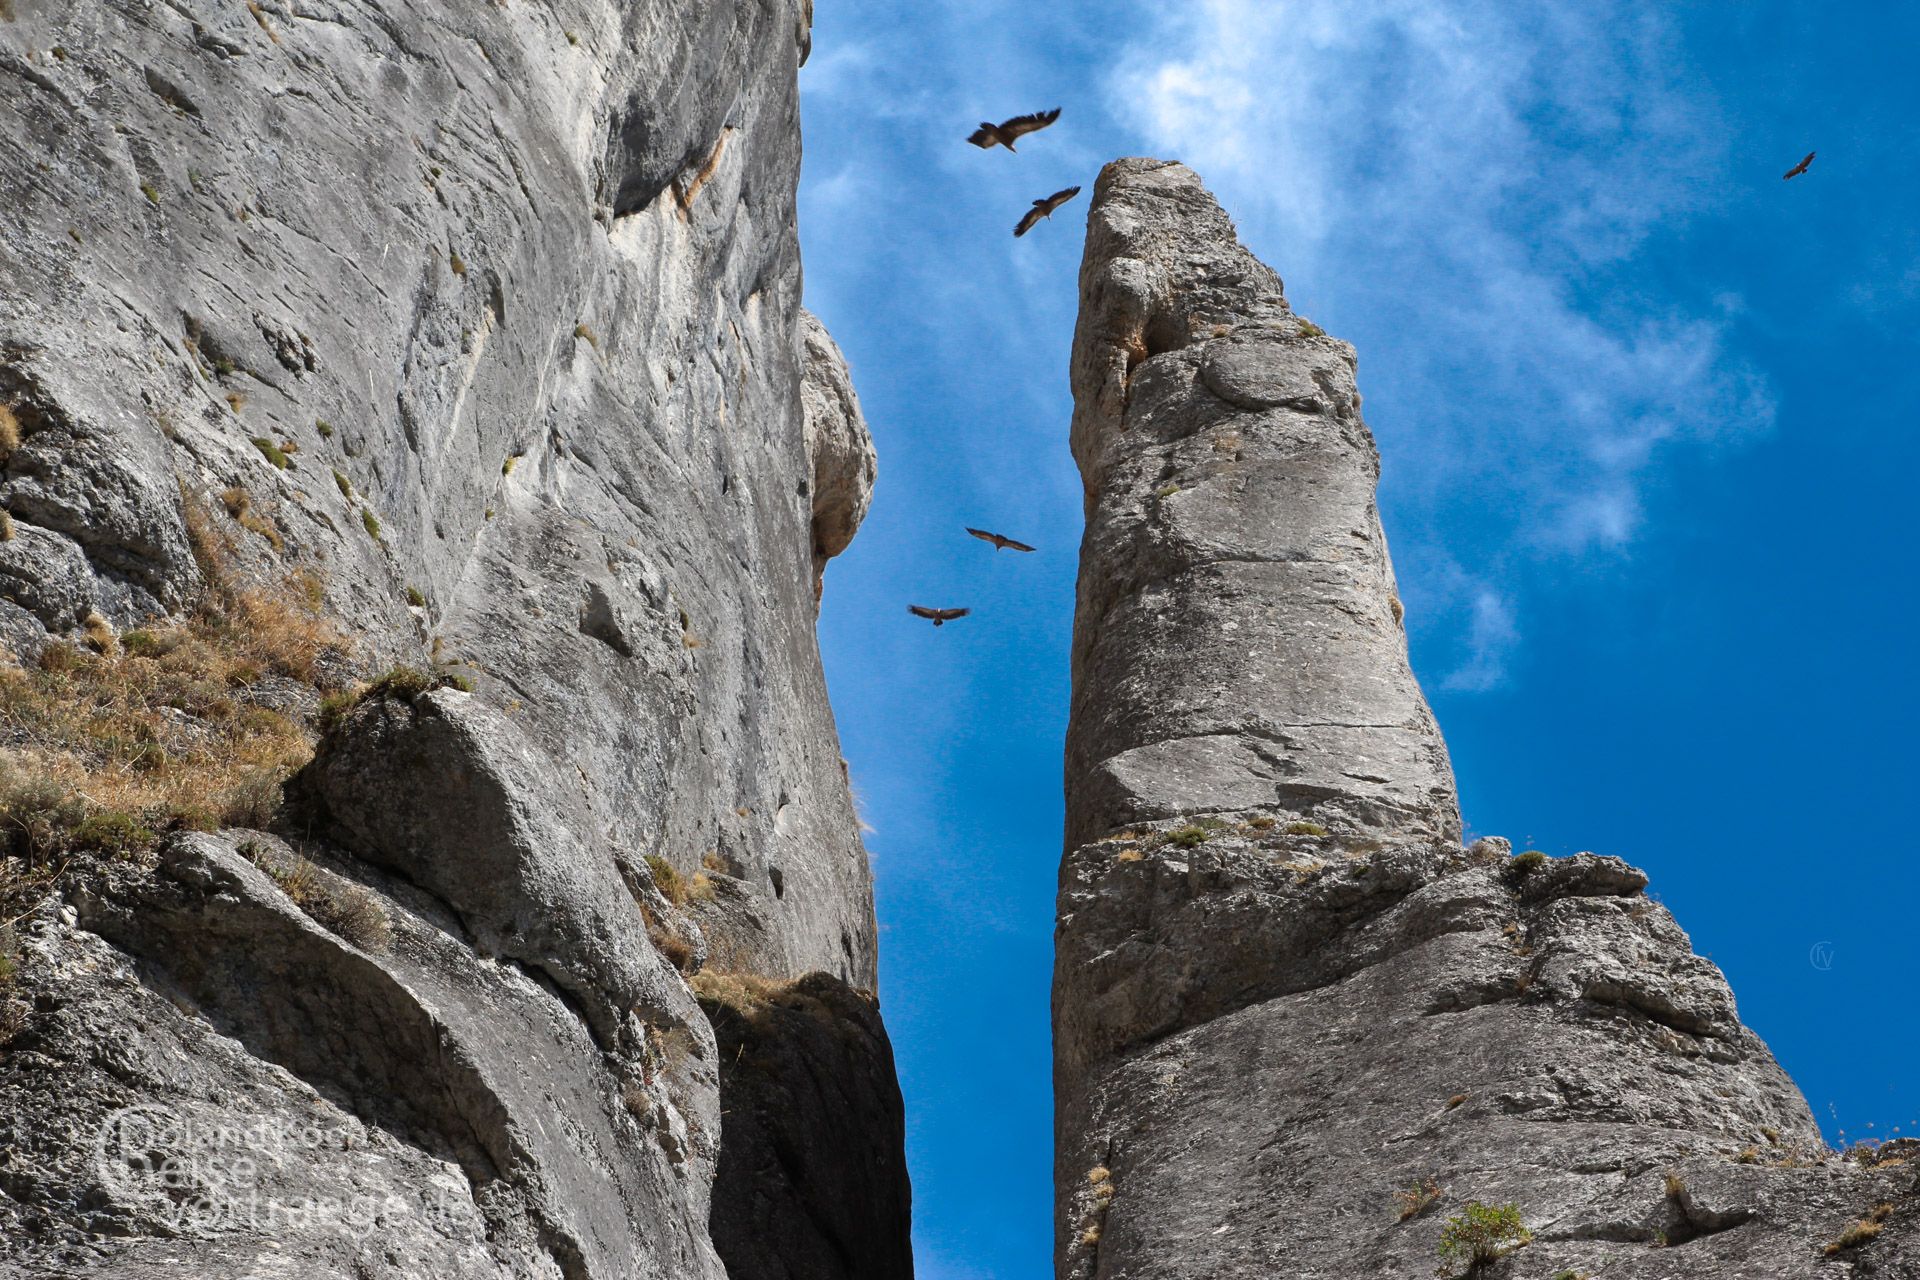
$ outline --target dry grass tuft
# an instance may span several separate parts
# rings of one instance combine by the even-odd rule
[[[20,447],[23,439],[23,430],[16,408],[10,404],[0,402],[0,462]]]
[[[255,508],[250,494],[244,487],[234,486],[223,491],[219,497],[228,512],[241,526],[267,540],[277,553],[283,553],[285,548],[284,540],[276,524]]]
[[[322,688],[321,656],[346,644],[295,585],[264,589],[235,587],[226,567],[231,551],[202,509],[190,507],[188,521],[205,580],[201,595],[185,618],[128,631],[117,644],[90,644],[94,652],[55,641],[31,667],[9,657],[0,661],[0,738],[13,746],[0,760],[0,841],[35,868],[69,847],[120,857],[137,855],[168,829],[264,824],[278,805],[279,783],[312,755],[312,730],[259,698],[259,686],[275,676]],[[102,640],[112,641],[111,629],[101,620]]]
[[[96,611],[89,610],[81,622],[87,647],[95,653],[104,657],[113,657],[118,649],[117,637],[110,623]]]
[[[660,855],[648,854],[643,858],[652,876],[656,888],[675,906],[684,907],[690,899],[690,886],[673,865]]]
[[[1883,1203],[1874,1207],[1865,1217],[1850,1224],[1842,1230],[1836,1239],[1825,1246],[1823,1251],[1826,1256],[1834,1256],[1846,1250],[1859,1248],[1871,1242],[1880,1235],[1893,1212],[1893,1204]]]
[[[1434,1205],[1443,1194],[1443,1190],[1435,1177],[1429,1176],[1419,1182],[1393,1193],[1398,1209],[1398,1220],[1403,1222],[1418,1216]]]
[[[257,0],[248,0],[246,7],[273,44],[280,44],[280,38],[277,32],[270,22]]]
[[[390,946],[392,931],[388,916],[376,896],[365,887],[339,877],[329,875],[305,857],[296,856],[289,862],[267,862],[259,858],[257,848],[242,844],[241,849],[273,879],[293,904],[318,924],[363,951],[383,952]]]

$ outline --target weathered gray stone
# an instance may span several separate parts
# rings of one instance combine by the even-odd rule
[[[724,1123],[713,1195],[712,1236],[730,1280],[907,1280],[912,1274],[908,1183],[904,1163],[904,1113],[889,1047],[874,999],[823,973],[789,983],[769,984],[722,977],[696,979],[696,988],[716,1034]]]
[[[817,596],[827,560],[846,549],[869,507],[876,476],[876,455],[842,352],[824,327],[810,312],[803,314],[802,334],[805,347],[801,394],[812,474],[808,484],[813,506],[813,552]]]
[[[1443,1225],[1469,1202],[1516,1205],[1534,1241],[1477,1275],[1737,1280],[1827,1275],[1920,1276],[1920,1188],[1904,1147],[1861,1161],[1827,1152],[1802,1096],[1739,1017],[1725,979],[1645,890],[1646,875],[1613,857],[1513,858],[1508,841],[1488,837],[1463,850],[1444,750],[1407,667],[1384,543],[1373,511],[1374,451],[1357,414],[1350,348],[1297,330],[1272,273],[1249,257],[1196,177],[1178,165],[1131,159],[1108,166],[1093,197],[1075,358],[1075,450],[1088,485],[1067,780],[1069,849],[1061,869],[1054,987],[1057,1275],[1197,1280],[1434,1276]],[[1828,1254],[1845,1227],[1891,1204],[1878,1237]],[[1432,1203],[1398,1199],[1432,1182]]]
[[[237,548],[230,572],[251,583],[312,574],[367,677],[393,664],[458,664],[475,691],[363,706],[307,778],[318,805],[306,855],[365,886],[393,922],[393,948],[366,952],[299,913],[226,843],[183,842],[160,868],[88,869],[78,932],[29,953],[20,982],[55,1003],[0,1062],[0,1120],[40,1154],[0,1175],[0,1259],[49,1273],[719,1277],[706,1204],[720,1122],[710,1029],[658,944],[781,980],[817,971],[868,990],[877,964],[870,876],[838,751],[812,626],[821,564],[854,533],[872,480],[871,447],[833,344],[799,308],[797,66],[809,41],[809,0],[591,0],[569,5],[104,0],[81,6],[14,0],[0,29],[0,387],[25,432],[0,463],[0,502],[16,523],[0,572],[0,641],[24,656],[97,610],[120,630],[191,604],[202,582],[187,528],[195,509]],[[413,1190],[456,1169],[453,1226],[394,1229],[391,1250],[349,1248],[321,1229],[171,1235],[153,1217],[97,1215],[72,1145],[112,1106],[192,1097],[212,1115],[226,1093],[260,1116],[322,1115],[364,1126],[385,1164],[376,1178],[353,1157],[314,1166],[315,1195],[341,1179]],[[684,915],[652,886],[647,857],[724,882],[726,910]],[[37,1130],[63,1073],[91,1100],[74,1127]],[[116,1076],[118,1045],[156,1045],[153,1071]],[[93,965],[124,976],[61,990],[58,977]]]
[[[674,1008],[686,1020],[684,985],[649,942],[641,910],[621,876],[623,860],[611,847],[584,845],[575,833],[590,829],[576,795],[508,718],[490,710],[470,694],[440,688],[410,700],[370,697],[323,743],[316,758],[289,787],[297,795],[311,798],[311,826],[445,902],[482,955],[512,960],[540,972],[578,1003],[603,1046],[618,1046],[628,1029],[626,1018]]]
[[[1188,169],[1153,161],[1120,160],[1103,172],[1091,208],[1072,366],[1075,406],[1071,440],[1088,492],[1074,646],[1074,705],[1068,739],[1069,847],[1130,823],[1182,814],[1266,809],[1378,835],[1457,836],[1460,822],[1445,748],[1408,664],[1400,610],[1374,497],[1379,461],[1359,413],[1351,347],[1304,329],[1288,308],[1278,278],[1237,243],[1230,223]]]

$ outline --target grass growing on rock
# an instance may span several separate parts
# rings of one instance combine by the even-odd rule
[[[660,893],[676,906],[683,907],[691,900],[690,886],[673,865],[660,855],[648,853],[644,860]]]
[[[1883,1203],[1876,1206],[1864,1217],[1850,1224],[1841,1231],[1834,1241],[1827,1243],[1822,1252],[1827,1256],[1835,1256],[1844,1251],[1859,1248],[1871,1242],[1881,1234],[1887,1221],[1891,1217],[1894,1207],[1891,1203]]]
[[[363,886],[327,874],[308,859],[296,855],[292,860],[273,862],[262,859],[256,846],[243,846],[240,851],[262,868],[302,912],[337,936],[366,952],[387,951],[391,940],[391,924],[378,898]]]
[[[184,617],[129,630],[113,650],[94,652],[55,640],[29,665],[9,656],[0,664],[0,772],[0,843],[34,869],[67,849],[128,858],[143,852],[167,829],[259,824],[271,818],[281,782],[312,755],[313,730],[284,708],[287,682],[323,690],[335,682],[325,658],[344,654],[345,642],[316,609],[300,583],[242,587],[229,572],[230,548],[204,511],[190,506],[189,526],[204,578],[201,594]]]
[[[1441,1197],[1443,1190],[1436,1178],[1429,1176],[1414,1184],[1394,1192],[1399,1221],[1403,1222],[1419,1216],[1434,1205]]]
[[[1165,842],[1179,848],[1186,849],[1195,848],[1210,838],[1211,831],[1197,824],[1188,824],[1165,833]]]
[[[360,703],[369,699],[398,701],[410,704],[421,695],[439,688],[452,688],[464,693],[471,693],[474,687],[471,679],[445,666],[437,666],[429,670],[402,665],[389,669],[360,689],[336,691],[322,700],[316,719],[316,727],[322,736],[332,733]]]
[[[1510,883],[1516,884],[1545,867],[1549,860],[1548,855],[1538,850],[1528,850],[1512,856],[1503,870],[1503,874]]]
[[[287,469],[289,462],[288,454],[268,437],[253,437],[251,442],[267,461],[279,470]]]
[[[1463,1264],[1470,1271],[1483,1267],[1532,1241],[1531,1232],[1524,1226],[1517,1206],[1511,1203],[1500,1206],[1491,1206],[1470,1200],[1462,1214],[1447,1218],[1437,1250],[1442,1259]]]
[[[221,495],[222,502],[232,517],[243,527],[267,540],[277,553],[285,550],[284,540],[277,526],[254,507],[252,497],[246,489],[236,486],[223,491]]]

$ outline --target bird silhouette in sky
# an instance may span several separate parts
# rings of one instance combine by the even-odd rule
[[[1032,552],[1036,549],[1032,546],[998,534],[975,528],[967,527],[966,532],[979,539],[992,543],[996,549],[1012,549],[1022,552]]]
[[[997,145],[1004,146],[1011,152],[1015,151],[1014,142],[1027,134],[1046,128],[1057,120],[1061,113],[1059,107],[1048,111],[1017,116],[997,125],[983,121],[980,126],[967,140],[978,147],[990,149]]]
[[[1081,189],[1078,185],[1057,192],[1047,197],[1035,200],[1032,207],[1021,220],[1014,232],[1015,237],[1023,236],[1043,218],[1049,218],[1054,211],[1077,195]]]

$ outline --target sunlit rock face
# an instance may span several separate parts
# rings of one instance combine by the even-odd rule
[[[1353,350],[1291,313],[1275,274],[1249,254],[1199,178],[1181,165],[1133,158],[1108,165],[1092,199],[1073,364],[1073,445],[1086,487],[1054,987],[1057,1273],[1064,1278],[1401,1277],[1465,1273],[1467,1258],[1442,1254],[1443,1234],[1471,1203],[1514,1207],[1514,1232],[1491,1239],[1481,1275],[1763,1277],[1920,1275],[1912,1151],[1847,1161],[1825,1153],[1804,1099],[1739,1017],[1725,979],[1646,890],[1646,876],[1617,858],[1518,856],[1500,839],[1464,846],[1447,753],[1409,667],[1391,568],[1374,504],[1378,454],[1360,416]]]
[[[810,37],[807,0],[582,0],[571,4],[13,0],[0,5],[0,501],[0,641],[26,665],[50,646],[158,627],[192,607],[210,570],[195,541],[219,543],[232,585],[301,583],[362,679],[396,664],[457,672],[466,684],[373,699],[333,723],[275,832],[180,834],[124,864],[75,858],[58,891],[13,927],[19,971],[4,1008],[30,1011],[0,1054],[0,1271],[142,1275],[715,1277],[725,1274],[709,1234],[711,1188],[726,1135],[714,1035],[684,976],[700,965],[778,983],[817,973],[851,993],[876,985],[871,885],[825,691],[813,628],[820,572],[858,527],[873,479],[872,447],[836,347],[799,304],[797,70]],[[212,1164],[176,1195],[95,1166],[94,1136],[127,1107],[160,1108],[185,1120],[162,1139],[251,1122],[318,1126],[324,1150],[273,1165],[259,1196],[382,1204],[377,1223],[181,1219],[180,1203],[227,1204]],[[905,1255],[904,1184],[865,1219]],[[875,1050],[860,1083],[883,1111],[892,1062]],[[848,1043],[885,1047],[870,1009]]]
[[[1070,845],[1140,820],[1258,808],[1384,836],[1457,837],[1460,822],[1445,747],[1408,663],[1400,607],[1375,501],[1379,456],[1360,416],[1353,349],[1292,315],[1277,276],[1239,245],[1225,215],[1184,166],[1122,160],[1103,174],[1092,205],[1073,362],[1073,447],[1086,481],[1088,524],[1082,551],[1074,652],[1074,707],[1068,744]]]

